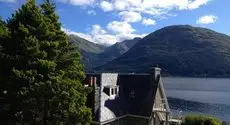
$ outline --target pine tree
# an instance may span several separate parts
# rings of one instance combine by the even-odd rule
[[[41,5],[43,13],[46,18],[45,18],[47,25],[49,28],[50,32],[46,38],[50,38],[50,41],[55,41],[56,43],[60,42],[59,44],[61,52],[58,56],[56,63],[57,65],[57,69],[63,72],[60,83],[64,86],[60,87],[70,95],[65,99],[70,101],[68,105],[72,107],[70,109],[66,109],[68,112],[68,117],[71,123],[72,122],[77,122],[75,123],[86,125],[84,124],[90,123],[91,119],[91,114],[89,109],[84,106],[84,105],[86,101],[86,90],[82,87],[80,83],[83,78],[84,78],[83,65],[80,64],[80,53],[73,48],[71,47],[66,35],[62,30],[61,32],[61,25],[58,21],[58,17],[55,13],[55,4],[53,3],[49,0],[44,0],[44,3]],[[61,95],[65,94],[67,94],[62,91]],[[64,99],[59,100],[61,101],[66,100]],[[79,106],[74,106],[77,104]]]
[[[91,119],[91,114],[89,109],[85,105],[87,92],[81,83],[84,77],[84,73],[83,66],[79,63],[80,54],[72,49],[65,33],[61,31],[61,25],[58,21],[58,17],[55,13],[55,5],[48,0],[44,1],[40,8],[35,4],[35,0],[29,0],[7,21],[7,27],[9,31],[9,36],[6,43],[2,45],[3,49],[1,58],[6,66],[4,69],[7,72],[2,76],[7,76],[4,81],[1,79],[1,85],[3,81],[5,86],[1,86],[1,90],[4,91],[5,96],[1,96],[5,100],[4,105],[7,105],[6,110],[1,110],[1,113],[7,114],[8,124],[41,124],[45,125],[52,124],[77,124],[81,125],[89,124]]]
[[[8,116],[9,118],[8,113],[4,113],[8,110],[6,109],[9,109],[9,105],[6,99],[6,90],[5,92],[7,77],[5,76],[8,76],[9,72],[7,72],[9,68],[5,66],[8,66],[4,64],[6,64],[4,58],[8,58],[7,57],[3,52],[3,47],[1,46],[3,46],[8,42],[6,42],[8,37],[9,37],[8,35],[9,33],[7,29],[6,24],[2,19],[0,16],[0,119],[6,119]]]

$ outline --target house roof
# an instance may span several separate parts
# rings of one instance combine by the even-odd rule
[[[107,87],[116,85],[119,86],[119,94],[113,99],[106,99],[107,95],[102,91],[101,96],[101,102],[99,103],[102,103],[95,115],[95,119],[96,121],[100,121],[100,119],[110,119],[115,117],[119,117],[128,114],[150,117],[152,112],[153,107],[155,98],[155,96],[159,83],[155,81],[151,74],[117,74],[117,79],[113,80],[108,80],[110,81],[105,84],[100,82],[101,86],[100,84],[101,89],[104,89]],[[102,76],[98,74],[97,75],[93,74],[92,74],[88,74],[87,77],[93,76],[100,77]],[[100,79],[102,78],[97,78],[101,81],[104,81]],[[102,117],[106,117],[107,118],[102,118]]]

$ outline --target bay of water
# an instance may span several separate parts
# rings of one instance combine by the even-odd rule
[[[166,92],[167,97],[170,97],[169,102],[171,106],[172,110],[182,110],[184,115],[189,114],[204,114],[217,117],[218,119],[222,120],[226,120],[230,121],[230,79],[228,78],[197,78],[175,77],[164,77],[163,79],[164,85]]]

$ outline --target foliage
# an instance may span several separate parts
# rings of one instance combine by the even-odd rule
[[[72,124],[85,125],[90,123],[91,119],[91,112],[85,105],[87,92],[81,83],[84,77],[84,71],[83,67],[80,63],[80,55],[70,44],[65,33],[61,31],[61,25],[58,21],[58,17],[55,13],[55,4],[49,0],[45,0],[40,7],[36,5],[35,0],[26,0],[28,1],[11,16],[6,23],[0,19],[0,44],[2,48],[0,51],[0,60],[1,64],[0,71],[0,105],[1,123],[6,124],[21,124],[25,125],[30,124],[44,124],[42,125],[55,124],[59,125],[68,124]]]
[[[183,125],[221,125],[221,122],[215,118],[206,116],[202,116],[190,115],[191,116],[186,116],[182,124]]]
[[[221,125],[230,125],[230,122],[224,121],[223,121]]]

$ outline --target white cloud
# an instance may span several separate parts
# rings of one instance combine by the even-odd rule
[[[116,36],[109,34],[106,34],[102,35],[97,35],[93,36],[94,40],[94,42],[98,44],[111,45],[117,42],[118,42],[118,40]]]
[[[156,23],[156,21],[148,18],[149,19],[143,19],[142,24],[147,26],[150,25],[155,25]]]
[[[0,2],[6,2],[10,3],[14,3],[18,0],[0,0]]]
[[[108,11],[112,11],[113,9],[113,5],[110,3],[106,1],[102,1],[100,4],[100,8],[101,7],[103,11],[107,12]]]
[[[132,34],[119,34],[117,35],[118,41],[119,42],[126,40],[128,40],[132,39],[136,37],[138,37],[142,38],[148,35],[149,34],[136,34],[130,33]]]
[[[103,29],[102,28],[100,25],[96,24],[97,25],[92,25],[91,34],[96,35],[103,34],[101,35],[108,33]]]
[[[92,25],[91,30],[88,35],[89,35],[91,36],[93,40],[91,41],[99,44],[112,44],[117,42],[117,40],[116,36],[109,34],[99,25],[97,23],[96,25]]]
[[[219,17],[217,17],[213,15],[205,15],[201,17],[195,22],[198,24],[210,24],[215,23],[218,18]]]
[[[62,27],[62,28],[60,29],[68,35],[76,35],[89,41],[92,41],[93,43],[93,39],[90,35],[86,34],[73,31],[67,28]]]
[[[114,5],[116,10],[123,10],[127,7],[125,6],[128,6],[125,0],[115,0]]]
[[[89,10],[88,9],[87,14],[92,15],[96,15],[96,12],[93,10]]]
[[[75,32],[69,29],[62,27],[61,30],[67,34],[69,35],[73,34],[71,35],[76,35],[78,33],[76,32]]]
[[[69,34],[72,35],[76,35],[87,40],[95,43],[94,40],[91,35],[82,33],[75,33],[73,34]]]
[[[141,20],[142,18],[141,14],[136,12],[130,11],[123,11],[118,14],[122,17],[122,19],[123,21],[128,22],[137,22]]]
[[[143,2],[141,6],[146,9],[151,8],[157,8],[170,10],[173,9],[181,9],[179,10],[186,9],[194,9],[198,8],[203,5],[207,4],[207,3],[212,0],[143,0]]]
[[[74,5],[91,5],[96,1],[92,0],[57,0],[60,2],[69,4]]]
[[[114,9],[119,11],[128,10],[132,8],[138,9],[143,11],[145,10],[154,8],[155,9],[165,9],[169,10],[174,9],[196,9],[203,5],[207,4],[207,3],[212,0],[104,0],[100,2],[100,7],[104,10],[110,11]],[[59,2],[66,3],[74,5],[89,5],[94,3],[98,3],[98,1],[96,0],[58,0]],[[15,0],[0,0],[1,1],[17,1]]]
[[[168,9],[180,7],[187,5],[185,4],[187,0],[143,0],[142,7],[145,8],[163,8]]]
[[[164,15],[168,13],[168,10],[157,8],[148,8],[150,9],[145,9],[140,12],[150,15],[155,16],[157,16]]]
[[[133,28],[130,24],[126,22],[113,21],[111,22],[107,25],[107,29],[113,33],[117,38],[117,42],[120,42],[124,40],[136,38],[134,37],[141,37],[141,38],[147,35],[148,34],[137,34],[133,33],[137,30],[133,29]]]
[[[172,16],[169,15],[176,15],[174,10],[180,11],[183,10],[191,10],[199,8],[204,5],[205,5],[211,1],[213,0],[57,0],[64,3],[68,3],[74,5],[91,5],[94,7],[98,7],[102,9],[103,11],[108,12],[114,12],[111,14],[118,14],[122,21],[131,22],[136,22],[140,21],[143,15],[145,16],[148,15],[152,16],[157,19],[164,19]]]
[[[200,7],[202,5],[208,4],[207,3],[211,0],[196,0],[192,2],[188,5],[188,9],[196,9]]]
[[[134,30],[130,24],[126,22],[113,21],[111,22],[107,25],[107,29],[115,33],[128,33],[126,34],[131,33],[135,31],[135,28]]]
[[[156,25],[156,21],[158,19],[163,19],[177,15],[173,12],[181,11],[192,10],[202,7],[212,0],[57,0],[67,4],[78,5],[86,7],[87,11],[85,11],[89,14],[95,15],[95,11],[91,8],[96,9],[95,6],[106,12],[110,12],[121,19],[117,21],[112,21],[107,24],[106,28],[103,28],[99,25],[91,25],[89,33],[82,33],[76,32],[69,30],[64,30],[69,34],[74,34],[96,43],[105,44],[113,44],[122,41],[126,39],[131,39],[135,37],[144,37],[146,34],[139,33],[134,29],[130,23],[139,22],[146,26],[151,25]],[[200,18],[197,23],[201,24],[205,24],[214,23],[218,17],[212,16],[214,15],[205,16]],[[155,20],[147,17],[151,17],[155,19]],[[87,7],[90,6],[92,7]]]
[[[196,9],[206,4],[212,0],[110,0],[107,2],[109,2],[114,5],[114,10],[119,11],[135,11],[141,13],[139,14],[143,13],[151,15],[161,15],[166,14],[171,10],[189,10]]]
[[[117,36],[109,34],[98,25],[94,25],[91,27],[91,31],[88,33],[82,33],[73,31],[69,29],[61,27],[63,28],[60,29],[66,33],[66,34],[71,35],[76,35],[89,41],[95,43],[100,44],[104,44],[108,45],[109,44],[113,44],[117,42],[118,42]]]
[[[110,45],[117,43],[115,42],[120,42],[124,40],[136,38],[134,37],[141,37],[141,38],[147,35],[148,34],[138,34],[132,33],[134,29],[131,28],[132,30],[128,30],[125,32],[118,31],[110,33],[109,33],[99,25],[95,24],[97,25],[92,25],[90,32],[86,33],[82,33],[73,31],[69,29],[65,28],[62,27],[62,31],[69,35],[76,35],[83,38],[95,43],[99,44],[103,44]],[[117,24],[113,24],[112,28],[113,27],[114,28],[117,26],[113,26]],[[128,25],[125,23],[121,25]],[[112,21],[115,22],[117,21]],[[110,24],[112,24],[111,22]],[[129,26],[128,27],[130,28]]]

